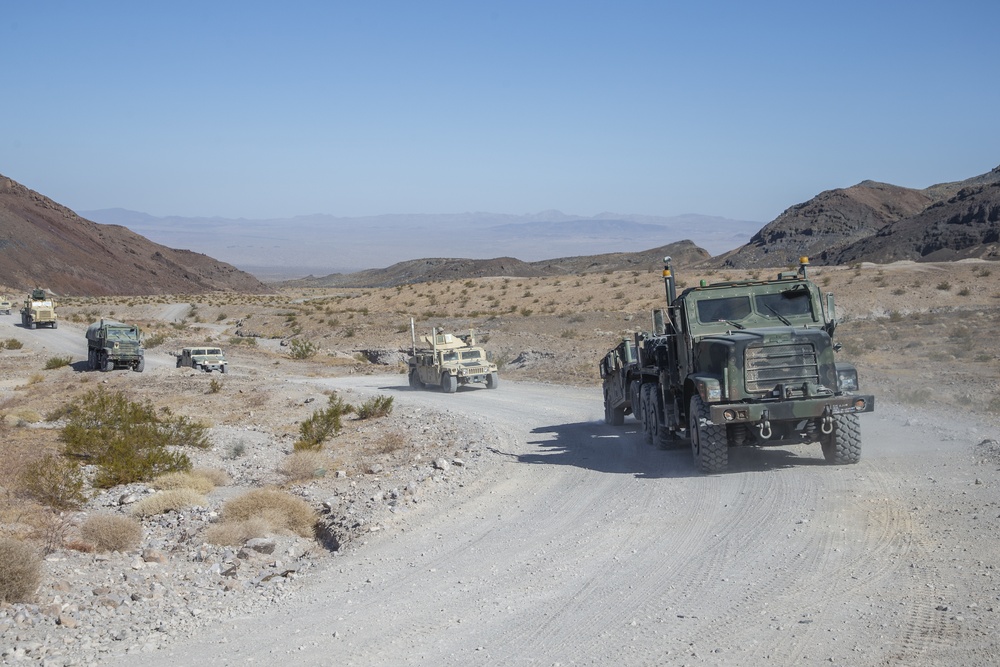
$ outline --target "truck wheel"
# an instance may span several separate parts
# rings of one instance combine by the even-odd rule
[[[622,425],[624,421],[624,409],[617,409],[613,408],[607,391],[605,388],[604,397],[604,420],[606,424],[616,426]]]
[[[140,373],[143,372],[144,368],[144,358],[143,358],[138,361],[138,362],[135,367],[135,371]]]
[[[109,372],[114,370],[114,362],[109,358],[105,356],[102,367],[102,371]]]
[[[655,390],[653,384],[643,384],[639,391],[639,406],[641,418],[643,439],[648,444],[653,444],[655,415],[655,409],[651,409],[653,400],[655,400],[654,393]]]
[[[56,321],[55,320],[52,324],[52,328],[55,329],[59,328],[58,327],[58,322]]]
[[[494,389],[498,388],[499,382],[498,372],[492,372],[487,375],[486,380],[486,387],[489,389]]]
[[[642,414],[640,410],[640,393],[641,383],[637,381],[632,381],[629,386],[629,401],[632,414],[636,419],[638,421],[642,422]]]
[[[724,471],[728,464],[728,445],[725,426],[712,423],[709,418],[710,414],[708,406],[704,404],[699,394],[695,394],[691,399],[689,413],[689,433],[694,463],[702,473],[716,473]]]
[[[37,328],[37,323],[32,320],[33,321],[29,321],[28,328],[33,330]]]
[[[220,372],[224,374],[228,373],[227,372],[227,367],[226,365],[222,365],[220,369]]]
[[[829,435],[821,434],[821,445],[825,460],[832,464],[853,464],[859,462],[861,455],[860,426],[857,414],[844,414],[833,416],[834,424],[833,430]]]
[[[441,383],[442,390],[446,393],[455,393],[457,389],[458,383],[457,377],[443,373]]]
[[[409,386],[413,389],[422,389],[424,385],[419,379],[416,369],[412,369],[409,374]]]

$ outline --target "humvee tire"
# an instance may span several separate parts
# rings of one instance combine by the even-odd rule
[[[458,385],[457,377],[443,373],[441,383],[442,390],[446,393],[455,393]]]

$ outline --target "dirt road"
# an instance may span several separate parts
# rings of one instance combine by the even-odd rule
[[[1000,496],[995,445],[976,445],[997,434],[885,406],[862,419],[864,455],[858,466],[824,466],[818,445],[732,451],[728,473],[706,477],[694,472],[687,451],[662,451],[642,444],[631,418],[620,428],[602,424],[599,390],[506,382],[497,390],[461,390],[456,395],[406,390],[397,375],[316,380],[325,387],[392,394],[401,403],[446,408],[470,420],[469,438],[489,427],[501,430],[506,444],[480,464],[474,483],[422,506],[331,561],[292,604],[277,606],[263,617],[231,619],[192,641],[141,656],[145,665],[203,664],[413,665],[702,665],[797,664],[882,665],[997,664],[997,587],[994,581]]]

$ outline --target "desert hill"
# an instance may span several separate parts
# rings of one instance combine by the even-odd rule
[[[269,288],[249,274],[205,255],[185,250],[176,250],[155,243],[121,226],[98,224],[82,218],[69,209],[14,181],[0,175],[0,283],[11,289],[27,290],[40,285],[56,294],[80,296],[201,293],[218,290],[251,293],[269,292]]]
[[[753,266],[782,266],[794,264],[801,255],[808,255],[825,264],[865,261],[884,264],[895,260],[940,261],[972,257],[997,258],[998,217],[1000,213],[1000,166],[990,172],[958,182],[939,184],[920,190],[868,181],[847,188],[824,191],[809,201],[791,207],[765,226],[745,245],[720,257],[720,266],[744,269]]]
[[[692,266],[710,259],[710,254],[688,239],[656,248],[632,253],[611,253],[526,262],[508,257],[484,260],[436,258],[414,260],[398,263],[384,269],[375,269],[346,274],[333,274],[321,277],[311,277],[280,283],[284,287],[318,288],[331,287],[347,287],[358,288],[387,287],[432,281],[470,279],[490,276],[537,277],[599,273],[626,270],[647,270],[660,268],[664,256],[671,256],[678,266]]]

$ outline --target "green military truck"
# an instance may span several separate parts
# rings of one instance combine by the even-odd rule
[[[636,333],[632,339],[625,339],[602,358],[599,371],[603,381],[605,422],[619,426],[630,413],[640,422],[645,440],[668,448],[688,440],[696,466],[705,473],[719,472],[727,468],[729,447],[749,445],[764,446],[818,441],[827,462],[839,464],[857,463],[862,452],[858,414],[874,411],[874,396],[856,393],[860,386],[854,365],[834,359],[839,346],[831,341],[836,326],[833,294],[823,294],[807,276],[808,258],[801,258],[798,271],[780,272],[775,279],[718,282],[689,288],[678,296],[669,256],[663,270],[668,307],[654,312],[651,332]]]
[[[20,312],[23,326],[30,329],[46,326],[54,329],[58,327],[54,304],[52,300],[43,289],[36,288],[28,295]]]
[[[88,348],[88,369],[93,370],[110,371],[120,368],[128,368],[139,373],[144,370],[144,352],[141,331],[137,326],[116,321],[103,319],[90,325],[86,332]]]
[[[433,330],[431,335],[422,336],[423,347],[418,348],[415,333],[411,322],[412,349],[408,365],[409,385],[415,389],[427,386],[440,386],[445,393],[454,393],[460,385],[481,384],[490,389],[496,389],[499,384],[498,367],[491,361],[491,355],[477,345],[473,332],[466,336],[458,336]]]

